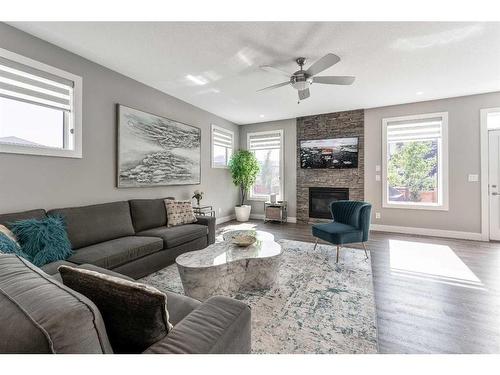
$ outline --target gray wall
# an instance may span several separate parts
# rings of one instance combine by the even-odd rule
[[[284,145],[284,198],[288,203],[288,217],[296,217],[296,141],[297,137],[296,132],[296,118],[283,120],[245,125],[240,126],[240,148],[247,149],[247,133],[252,132],[265,131],[283,129]],[[263,201],[249,201],[252,207],[252,214],[257,215],[263,215]]]
[[[365,199],[373,204],[372,217],[372,223],[378,224],[447,230],[479,233],[481,224],[480,199],[480,182],[467,182],[467,174],[480,174],[480,108],[500,107],[500,92],[492,93],[385,107],[370,109],[365,109]],[[413,210],[389,208],[382,208],[382,183],[375,180],[375,166],[381,164],[382,147],[381,143],[382,133],[382,118],[427,113],[433,112],[448,112],[449,116],[449,211]],[[375,212],[381,212],[381,219],[375,219]]]
[[[76,159],[8,154],[0,154],[0,212],[9,212],[39,207],[48,208],[89,204],[134,198],[142,198],[172,196],[188,200],[196,188],[206,192],[203,202],[213,204],[217,209],[217,216],[230,216],[237,201],[237,190],[232,184],[229,171],[225,169],[211,169],[210,164],[210,123],[233,130],[238,140],[238,126],[200,109],[101,66],[9,26],[0,23],[0,47],[81,76],[83,80],[83,159]],[[116,125],[115,104],[119,103],[199,127],[202,132],[202,166],[201,185],[169,187],[116,189]]]

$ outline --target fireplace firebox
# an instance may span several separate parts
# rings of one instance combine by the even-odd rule
[[[339,200],[349,200],[349,188],[340,188],[318,187],[309,187],[309,217],[312,218],[331,219],[331,215],[329,206],[331,202]]]

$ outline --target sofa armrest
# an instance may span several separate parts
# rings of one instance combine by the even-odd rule
[[[216,218],[211,216],[205,216],[199,215],[201,216],[196,216],[198,225],[199,224],[208,226],[208,244],[213,244],[215,241],[215,234]]]
[[[170,331],[167,336],[147,349],[143,354],[210,354],[250,353],[251,348],[251,312],[249,307],[242,302],[227,297],[217,296],[211,298],[189,314]]]

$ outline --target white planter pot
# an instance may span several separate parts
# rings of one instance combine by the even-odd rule
[[[240,206],[236,206],[235,208],[236,220],[242,222],[248,221],[249,219],[251,210],[251,206],[249,205],[244,205]]]

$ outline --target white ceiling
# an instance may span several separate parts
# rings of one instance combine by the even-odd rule
[[[389,105],[494,91],[500,91],[500,23],[396,22],[339,22],[317,23],[283,22],[213,22],[199,23],[161,22],[151,23],[129,22],[16,22],[11,25],[233,122],[243,124],[289,118],[312,114]],[[297,92],[289,86],[257,94],[257,89],[284,81],[283,77],[260,70],[259,65],[272,65],[291,73],[298,69],[293,59],[300,56],[308,58],[309,64],[329,52],[341,56],[341,61],[321,74],[324,75],[355,75],[357,81],[351,86],[312,85],[310,98],[297,105]]]

